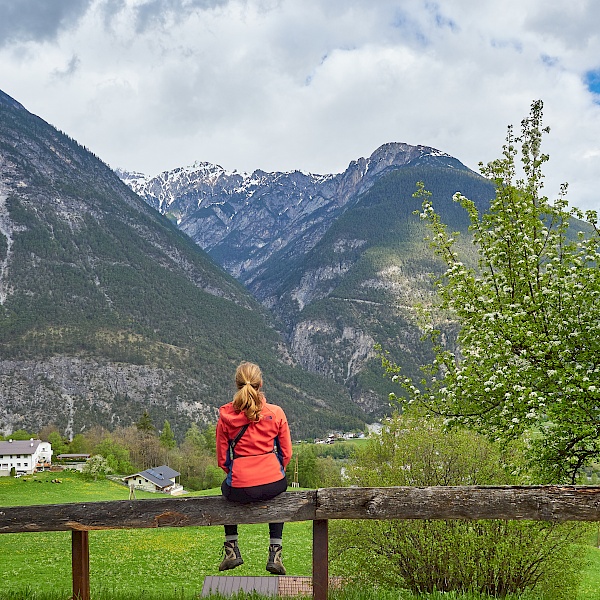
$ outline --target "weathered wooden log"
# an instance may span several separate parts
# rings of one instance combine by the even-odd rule
[[[600,521],[600,486],[463,486],[447,487],[336,488],[318,489],[316,519],[463,519],[468,520],[489,519],[560,521]]]
[[[519,519],[554,521],[600,521],[600,486],[461,486],[453,487],[331,488],[298,492],[287,492],[268,502],[243,505],[231,503],[219,496],[184,498],[168,498],[0,508],[0,533],[138,528],[198,526],[212,525],[340,519]]]
[[[111,501],[54,505],[21,506],[0,508],[0,533],[36,532],[43,531],[82,531],[110,529],[200,526],[245,523],[265,523],[277,521],[287,522],[313,520],[315,514],[316,490],[285,493],[267,503],[254,503],[245,505],[229,502],[220,496]]]

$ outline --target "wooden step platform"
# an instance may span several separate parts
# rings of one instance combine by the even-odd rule
[[[255,592],[267,596],[312,596],[313,592],[312,585],[312,576],[266,576],[252,577],[230,576],[205,576],[201,597],[212,594],[219,594],[225,596],[235,595],[240,592],[248,593]],[[342,583],[339,577],[330,578],[330,587],[338,587]]]

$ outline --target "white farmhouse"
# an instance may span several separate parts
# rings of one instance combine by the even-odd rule
[[[9,476],[13,467],[17,474],[32,474],[37,470],[49,468],[51,464],[53,452],[50,443],[31,438],[30,440],[16,440],[0,441],[0,476]]]
[[[163,465],[158,467],[150,468],[144,471],[123,478],[123,480],[131,488],[139,489],[152,492],[160,492],[174,495],[183,491],[183,488],[176,480],[181,474],[167,466]]]

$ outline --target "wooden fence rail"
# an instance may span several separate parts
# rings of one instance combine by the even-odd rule
[[[0,508],[0,533],[14,533],[52,531],[72,531],[72,557],[73,597],[82,600],[90,600],[90,589],[88,532],[95,530],[141,528],[205,526],[313,520],[313,599],[326,600],[328,588],[328,519],[488,519],[561,521],[600,521],[600,486],[458,486],[450,487],[333,488],[285,493],[268,502],[245,505],[232,504],[219,496],[148,499],[50,505],[5,507]]]

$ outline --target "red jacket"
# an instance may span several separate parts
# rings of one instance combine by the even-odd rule
[[[278,406],[264,402],[259,421],[251,423],[243,412],[236,412],[231,401],[220,408],[216,431],[216,445],[218,465],[226,472],[229,485],[236,488],[251,487],[280,481],[285,475],[285,468],[292,458],[292,446],[289,428],[284,411]],[[245,424],[250,424],[235,447],[235,460],[231,460],[229,449],[230,441],[234,439]]]

